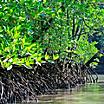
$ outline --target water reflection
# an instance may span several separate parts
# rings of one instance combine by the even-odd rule
[[[87,84],[87,85],[80,88],[80,87],[73,90],[71,94],[68,90],[66,91],[59,92],[57,95],[51,96],[53,95],[47,96],[43,96],[39,98],[39,103],[37,104],[104,104],[104,83],[99,83],[95,84]],[[34,104],[36,103],[32,103],[30,104]]]

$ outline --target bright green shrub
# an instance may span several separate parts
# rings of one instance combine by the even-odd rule
[[[82,35],[78,41],[76,42],[77,46],[76,50],[75,51],[75,52],[78,56],[76,60],[76,61],[81,62],[84,64],[88,62],[86,61],[89,61],[98,51],[96,47],[94,46],[98,43],[96,42],[89,43],[88,40],[88,36],[86,35]]]
[[[90,59],[97,50],[96,49],[94,45],[97,43],[88,43],[87,38],[86,40],[80,39],[81,35],[85,34],[87,35],[91,34],[96,31],[94,30],[96,29],[104,24],[103,19],[103,15],[104,11],[99,9],[97,5],[95,5],[96,1],[94,0],[92,2],[88,0],[89,1],[83,1],[83,3],[79,1],[57,0],[58,1],[52,0],[23,0],[25,1],[21,0],[11,1],[13,0],[3,1],[4,0],[0,1],[0,62],[2,67],[5,68],[11,69],[13,64],[23,65],[24,64],[30,68],[33,63],[34,65],[34,59],[39,62],[41,63],[42,62],[42,58],[45,58],[45,60],[55,60],[59,58],[62,58],[69,57],[68,53],[70,53],[70,51],[75,51],[75,49],[73,49],[74,45],[77,44],[76,50],[76,54],[80,56],[78,58],[78,62],[84,61],[84,63]],[[74,56],[74,54],[70,54],[72,55],[69,59]],[[83,47],[85,49],[82,49],[82,45]],[[90,46],[91,50],[89,48]],[[80,54],[83,53],[83,55]],[[74,42],[75,44],[72,43]]]

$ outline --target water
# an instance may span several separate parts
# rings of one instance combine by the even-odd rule
[[[47,95],[41,96],[40,95],[38,104],[104,104],[104,82],[100,82],[102,81],[102,77],[100,75],[101,81],[98,82],[100,83],[92,84],[87,84],[84,86],[80,86],[76,88],[73,89],[71,93],[69,90],[60,90],[59,89],[58,94],[54,95]],[[34,102],[30,103],[27,104],[37,104]]]
[[[37,104],[104,104],[104,83],[97,83],[95,84],[87,84],[86,86],[82,86],[81,88],[74,89],[71,93],[67,90],[68,91],[63,91],[58,94],[59,95],[50,96],[46,96],[40,97],[39,103]]]

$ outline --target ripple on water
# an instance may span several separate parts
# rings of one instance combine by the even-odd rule
[[[76,90],[73,90],[72,93],[68,92],[69,91],[63,92],[61,91],[59,95],[55,95],[54,97],[54,95],[50,96],[48,96],[41,98],[40,99],[38,104],[104,104],[104,83],[98,83],[96,84],[87,84],[87,85]]]

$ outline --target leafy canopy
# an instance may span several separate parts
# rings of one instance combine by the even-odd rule
[[[67,57],[70,59],[71,58],[79,63],[83,61],[84,63],[88,61],[97,51],[95,47],[96,42],[89,43],[88,40],[88,36],[93,34],[100,27],[104,25],[104,10],[99,8],[97,4],[98,0],[89,0],[85,1],[83,0],[79,1],[69,0],[26,0],[21,0],[11,1],[13,0],[3,1],[4,0],[0,1],[0,63],[3,68],[8,68],[8,70],[11,69],[13,64],[22,65],[24,64],[30,68],[33,63],[34,65],[34,60],[35,60],[41,63],[43,60],[44,57],[46,62],[47,59],[48,60],[55,60],[59,58],[59,59]],[[77,53],[77,59],[73,56]],[[70,57],[69,56],[70,53],[72,53]]]

